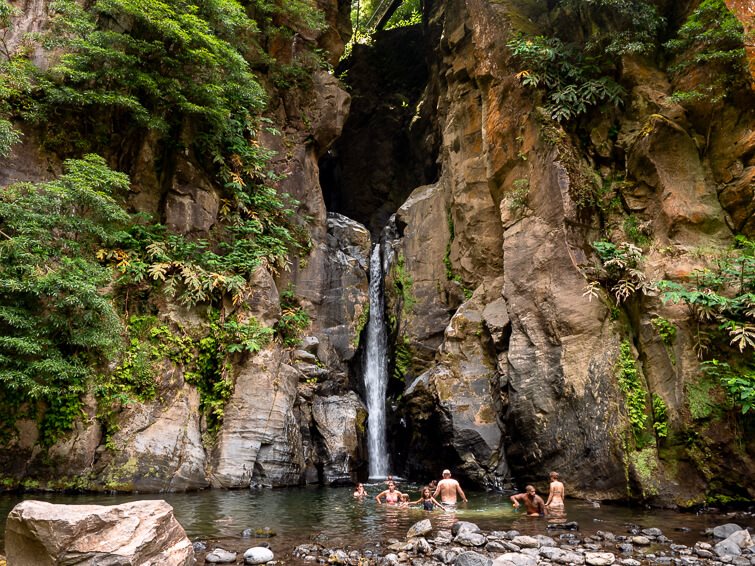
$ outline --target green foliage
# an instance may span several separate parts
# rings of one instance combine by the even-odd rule
[[[382,3],[382,0],[356,0],[351,2],[351,13],[352,37],[346,48],[345,57],[349,54],[354,43],[366,44],[372,40],[371,35],[376,22],[373,17]],[[422,20],[422,9],[420,0],[404,0],[389,19],[384,28],[386,30],[420,24]]]
[[[422,23],[422,10],[420,0],[404,0],[388,21],[384,29],[391,29],[416,25]]]
[[[641,225],[637,217],[633,215],[628,215],[624,221],[623,226],[624,233],[633,243],[639,246],[644,246],[650,243],[650,239],[644,228]]]
[[[710,79],[699,83],[693,91],[676,91],[671,98],[682,104],[693,102],[719,103],[733,90],[746,84],[749,80],[746,58],[744,29],[738,19],[731,13],[723,0],[703,0],[680,28],[676,37],[666,43],[665,47],[677,56],[677,62],[669,70],[675,75],[681,75],[693,68],[697,70],[702,69]]]
[[[275,332],[285,346],[294,346],[298,343],[301,332],[309,326],[311,319],[308,313],[301,306],[293,290],[289,289],[281,293],[281,316],[275,326]]]
[[[200,409],[206,421],[208,435],[212,437],[219,431],[223,421],[225,405],[235,389],[232,373],[231,356],[235,354],[248,353],[256,353],[270,341],[273,335],[273,329],[263,327],[253,318],[242,323],[234,319],[223,321],[213,312],[208,334],[194,343],[196,355],[191,359],[185,374],[187,382],[194,384],[200,393]]]
[[[656,317],[651,320],[651,323],[659,335],[661,339],[666,346],[671,346],[676,336],[677,329],[675,325],[663,317]]]
[[[450,209],[447,212],[447,224],[449,232],[449,239],[447,244],[443,261],[445,268],[447,280],[452,281],[458,284],[467,299],[471,298],[472,291],[465,287],[462,277],[455,272],[451,259],[451,250],[452,244],[455,238],[455,228],[453,219]],[[414,299],[412,296],[410,306],[405,308],[410,308],[414,303]],[[402,267],[403,270],[403,257],[401,257]]]
[[[653,428],[658,439],[668,437],[669,430],[668,427],[668,411],[666,403],[661,397],[656,394],[652,394]]]
[[[406,336],[402,336],[399,340],[396,341],[396,348],[394,358],[394,366],[392,374],[392,378],[397,381],[404,383],[412,365],[413,357],[410,342]]]
[[[733,367],[728,363],[714,359],[703,362],[703,371],[708,375],[718,380],[733,403],[741,408],[741,413],[746,414],[751,410],[755,410],[755,364],[752,359],[738,367]]]
[[[103,366],[118,345],[121,324],[110,300],[100,291],[111,280],[111,271],[96,262],[96,251],[115,242],[128,217],[111,195],[128,187],[127,176],[109,170],[102,158],[90,155],[81,160],[70,160],[65,163],[65,174],[55,181],[35,185],[20,183],[0,189],[0,363],[0,388],[20,393],[28,399],[45,401],[50,409],[45,425],[49,436],[70,426],[79,406],[77,400],[95,374],[95,368]]]
[[[517,75],[523,85],[533,88],[541,87],[545,89],[545,109],[552,118],[558,122],[567,121],[586,113],[592,108],[608,102],[618,107],[621,103],[625,90],[602,70],[599,62],[596,58],[586,55],[578,46],[564,42],[555,37],[536,36],[532,37],[518,36],[507,44],[514,58],[523,68]]]
[[[594,241],[592,246],[601,262],[602,268],[593,272],[584,294],[590,299],[599,295],[599,290],[602,286],[614,297],[617,303],[621,304],[636,293],[647,293],[652,291],[654,285],[648,281],[640,268],[643,260],[642,250],[633,244],[626,242],[617,245],[608,241]]]
[[[369,303],[366,303],[358,317],[356,321],[355,328],[353,343],[354,348],[358,348],[359,344],[363,330],[367,325],[369,321],[370,313]]]
[[[690,412],[691,417],[695,420],[705,419],[711,416],[718,406],[714,396],[716,387],[716,383],[707,376],[703,376],[698,381],[685,383],[685,389],[687,398],[687,402]]]
[[[73,0],[55,0],[51,5],[52,14],[50,32],[43,39],[44,47],[62,50],[62,55],[49,72],[39,77],[42,92],[41,109],[44,114],[65,109],[77,117],[88,111],[94,111],[94,117],[101,117],[99,110],[127,123],[167,133],[187,119],[191,119],[202,134],[198,140],[205,151],[210,152],[238,134],[239,125],[249,120],[253,112],[262,109],[265,94],[250,69],[244,55],[257,29],[255,22],[248,17],[242,5],[232,0],[219,0],[197,4],[187,0],[98,0],[87,11]]]
[[[405,258],[400,252],[392,266],[393,282],[396,294],[401,300],[402,308],[402,312],[405,316],[410,313],[416,301],[412,291],[413,284],[413,280],[406,270],[405,265]]]
[[[634,452],[629,453],[627,457],[640,483],[643,498],[653,495],[657,495],[657,484],[656,480],[658,467],[658,458],[654,446],[646,446]]]
[[[0,118],[0,158],[4,158],[10,156],[11,147],[20,141],[21,137],[21,133],[14,129],[11,123],[7,120]]]
[[[650,54],[654,49],[659,35],[665,24],[664,19],[660,17],[653,2],[646,0],[559,0],[553,30],[547,35],[529,37],[519,36],[509,42],[508,47],[521,69],[517,76],[525,86],[545,89],[545,110],[556,122],[569,122],[593,109],[609,104],[620,107],[625,91],[614,79],[619,58],[628,54]],[[580,42],[566,41],[567,38],[581,37]],[[575,32],[575,25],[582,28]]]
[[[620,353],[616,368],[618,383],[625,396],[625,405],[630,425],[632,429],[637,447],[641,448],[645,444],[644,437],[645,429],[648,418],[646,411],[646,392],[641,382],[639,372],[628,341],[623,341],[620,347]]]
[[[0,0],[0,158],[8,157],[12,146],[20,141],[21,135],[7,118],[10,114],[10,107],[6,100],[13,92],[12,86],[13,78],[11,60],[12,56],[8,49],[4,40],[5,36],[12,27],[12,19],[20,13],[18,9],[13,7],[5,0]]]
[[[197,238],[192,240],[183,235],[169,232],[165,226],[142,221],[134,223],[123,235],[116,248],[101,251],[100,259],[114,265],[121,275],[117,282],[124,287],[142,286],[149,280],[159,284],[166,295],[186,305],[217,302],[224,296],[230,296],[234,305],[240,304],[251,292],[251,278],[257,268],[264,265],[274,268],[285,266],[290,248],[302,249],[285,223],[292,210],[274,190],[265,187],[256,189],[248,203],[239,205],[236,211],[230,213],[213,234],[213,240]]]
[[[528,202],[529,190],[530,188],[528,179],[520,178],[511,183],[513,190],[510,197],[509,208],[512,214],[517,215],[521,214],[528,209]]]
[[[561,0],[560,4],[569,11],[578,13],[589,27],[584,48],[586,52],[593,54],[604,54],[609,57],[618,57],[631,54],[651,54],[665,25],[664,19],[659,15],[655,5],[647,0]]]
[[[741,352],[751,352],[755,347],[755,243],[742,236],[737,236],[735,247],[716,257],[711,268],[695,271],[685,283],[661,281],[658,285],[662,292],[661,298],[664,302],[685,303],[693,316],[701,325],[712,326],[723,335],[728,337],[730,345],[734,346]],[[700,341],[697,352],[702,356],[709,345]]]

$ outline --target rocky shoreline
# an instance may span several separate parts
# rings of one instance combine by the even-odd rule
[[[635,566],[654,564],[669,566],[755,566],[755,547],[749,530],[734,523],[720,525],[700,536],[708,536],[708,541],[700,540],[691,546],[675,543],[659,529],[630,525],[626,533],[599,531],[585,537],[576,522],[548,523],[550,535],[524,535],[515,530],[484,532],[474,523],[463,521],[455,522],[451,529],[434,529],[428,518],[413,524],[403,541],[393,540],[382,550],[361,550],[329,547],[326,543],[299,544],[288,557],[259,562],[248,559],[264,553],[247,550],[244,557],[239,553],[214,549],[204,556],[205,563],[286,564],[333,564],[359,566],[388,566],[402,564],[414,566],[546,566],[550,565]]]
[[[755,516],[751,513],[723,516],[706,524],[718,526],[693,531],[683,524],[667,534],[679,537],[676,542],[659,527],[627,523],[609,525],[597,519],[581,526],[577,520],[527,518],[513,530],[484,530],[472,522],[460,520],[453,514],[427,516],[413,523],[407,522],[396,539],[384,531],[374,531],[355,541],[331,538],[323,531],[305,544],[298,537],[279,540],[272,528],[247,528],[237,537],[192,542],[174,515],[172,507],[164,500],[135,501],[113,506],[89,505],[58,505],[40,501],[26,500],[16,505],[9,514],[5,530],[5,553],[10,566],[36,566],[60,564],[102,565],[106,564],[180,566],[203,564],[258,564],[300,566],[312,564],[331,564],[355,566],[549,566],[553,565],[624,566],[660,565],[665,566],[755,566],[755,547],[751,534]],[[671,531],[673,523],[657,523]],[[5,566],[6,559],[0,555],[0,566]],[[606,530],[596,530],[596,525],[606,525]]]

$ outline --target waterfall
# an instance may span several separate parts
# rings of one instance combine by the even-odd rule
[[[369,314],[364,371],[364,381],[368,413],[368,444],[369,474],[370,478],[385,478],[389,472],[389,463],[386,438],[386,405],[385,401],[387,386],[387,340],[384,320],[383,275],[380,244],[376,244],[371,254],[369,284]]]

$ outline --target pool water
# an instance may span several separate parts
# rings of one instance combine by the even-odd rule
[[[23,499],[36,499],[53,503],[113,505],[142,499],[164,499],[173,506],[176,517],[192,541],[205,541],[212,548],[217,545],[230,550],[241,551],[267,541],[277,557],[287,557],[298,544],[316,541],[329,547],[379,550],[392,539],[403,539],[409,527],[419,520],[430,518],[434,529],[449,529],[456,520],[472,521],[486,531],[515,529],[524,534],[546,534],[555,538],[563,531],[547,529],[548,519],[527,516],[512,508],[508,495],[498,493],[466,492],[470,502],[461,504],[454,512],[434,511],[429,513],[417,508],[402,508],[377,504],[374,498],[385,486],[381,484],[364,484],[371,497],[360,500],[353,499],[351,488],[304,487],[296,488],[228,491],[214,490],[178,494],[110,495],[0,494],[0,513],[3,523],[0,535],[4,535],[4,521],[13,506]],[[702,533],[707,528],[729,522],[738,522],[742,527],[755,526],[752,516],[743,521],[715,514],[680,513],[669,510],[634,508],[612,505],[595,506],[587,501],[567,500],[565,521],[577,521],[583,536],[602,530],[625,535],[633,524],[643,528],[658,527],[676,543],[690,545],[699,540],[706,540]],[[269,538],[242,538],[244,529],[265,529],[273,530],[276,536]],[[401,484],[398,489],[410,492],[411,499],[418,499],[421,485]],[[290,559],[285,563],[296,564],[296,560]]]

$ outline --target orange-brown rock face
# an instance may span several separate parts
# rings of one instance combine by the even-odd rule
[[[726,5],[737,17],[743,24],[745,31],[745,45],[749,64],[750,72],[753,78],[752,87],[755,90],[755,7],[750,0],[726,0]]]
[[[694,349],[695,327],[682,306],[662,303],[653,292],[636,294],[625,304],[607,296],[589,301],[584,289],[598,263],[591,246],[597,240],[629,241],[627,217],[648,233],[641,278],[681,280],[702,265],[699,249],[723,250],[732,243],[733,233],[752,234],[753,100],[750,92],[735,92],[712,113],[688,119],[687,110],[672,98],[672,82],[664,69],[643,58],[623,57],[617,78],[627,90],[621,110],[601,109],[589,121],[558,125],[539,108],[541,92],[523,88],[514,77],[518,69],[505,46],[515,32],[546,33],[548,23],[538,2],[494,2],[459,0],[435,4],[427,34],[439,38],[434,83],[442,139],[439,182],[416,190],[397,215],[403,237],[393,243],[419,290],[411,313],[403,315],[398,331],[415,348],[445,320],[429,314],[445,304],[451,313],[435,358],[407,374],[406,414],[415,453],[406,467],[421,471],[440,443],[444,458],[473,480],[490,486],[512,478],[519,484],[544,479],[546,470],[556,469],[569,476],[572,493],[596,498],[636,498],[687,505],[702,501],[710,486],[707,466],[698,457],[705,444],[681,446],[677,438],[689,429],[707,430],[713,423],[690,418],[690,392],[703,377]],[[640,449],[632,445],[626,398],[616,382],[622,342],[631,353],[647,396],[656,395],[667,405],[669,434]],[[654,325],[659,318],[670,320],[678,330],[673,344],[664,344]],[[747,449],[724,454],[749,469],[753,462],[751,442]],[[433,226],[434,208],[447,207],[450,232]],[[466,293],[458,309],[448,291],[451,282],[461,285]],[[728,489],[746,490],[740,479],[720,468]],[[732,7],[751,23],[751,3],[741,2]],[[585,194],[604,190],[597,203],[585,206]],[[447,266],[446,278],[438,278],[441,263]],[[417,242],[427,242],[418,258]],[[670,450],[683,455],[667,460]],[[735,439],[735,427],[724,433]]]

